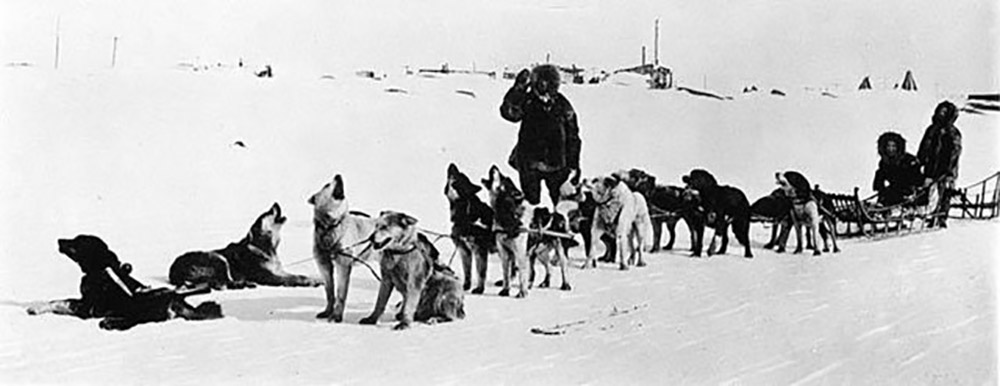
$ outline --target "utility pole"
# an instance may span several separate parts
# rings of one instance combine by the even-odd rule
[[[654,26],[654,66],[659,66],[658,50],[659,32],[659,18],[656,18]]]
[[[116,60],[117,44],[118,38],[116,35],[113,39],[113,50],[112,54],[111,67],[114,68],[116,64]]]
[[[61,17],[57,15],[57,22],[55,34],[55,45],[54,68],[58,70],[59,60],[59,49],[60,39],[59,35],[60,31],[60,22]]]

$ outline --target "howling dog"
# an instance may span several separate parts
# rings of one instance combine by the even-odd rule
[[[447,170],[447,181],[445,185],[444,193],[450,203],[450,218],[453,224],[451,236],[462,262],[464,278],[463,289],[468,290],[473,286],[473,262],[475,262],[476,287],[472,290],[472,294],[483,294],[485,285],[488,259],[488,254],[496,249],[496,243],[492,233],[493,223],[493,209],[481,201],[477,195],[482,188],[472,183],[468,177],[460,171],[455,164],[450,164]]]
[[[528,210],[526,201],[523,194],[509,177],[503,175],[497,166],[493,165],[490,169],[487,177],[481,181],[489,193],[489,202],[494,214],[494,221],[495,241],[500,258],[503,275],[503,287],[499,293],[500,296],[509,296],[512,270],[516,267],[519,284],[519,293],[514,297],[521,298],[528,296],[528,268],[527,249],[528,235],[523,229],[531,223],[533,211]]]
[[[169,283],[178,286],[188,286],[206,283],[213,288],[218,289],[224,288],[235,289],[253,287],[257,284],[276,286],[317,286],[322,284],[320,280],[301,275],[291,274],[284,270],[277,254],[277,249],[280,242],[280,232],[286,220],[278,203],[274,203],[269,210],[259,216],[243,239],[220,250],[188,252],[175,259],[169,270]]]
[[[344,184],[341,176],[337,174],[330,183],[325,184],[322,188],[308,199],[308,203],[314,206],[314,240],[313,255],[323,280],[327,303],[326,308],[316,316],[335,322],[341,322],[347,297],[352,267],[355,260],[366,260],[369,256],[369,248],[360,248],[361,244],[366,243],[374,231],[374,219],[359,213],[349,211],[349,206],[344,193]]]

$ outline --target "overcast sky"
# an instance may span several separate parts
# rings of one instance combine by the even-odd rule
[[[842,82],[855,86],[865,74],[888,84],[900,81],[906,69],[912,69],[920,85],[931,91],[997,91],[998,75],[999,2],[992,0],[917,1],[905,0],[790,1],[652,0],[622,2],[593,0],[499,1],[390,0],[358,1],[254,1],[182,0],[153,2],[131,1],[62,1],[6,0],[0,3],[0,62],[31,62],[44,69],[52,66],[56,25],[58,19],[61,49],[60,65],[66,69],[99,69],[109,67],[113,36],[119,36],[118,66],[130,69],[168,68],[181,61],[236,62],[241,56],[249,63],[272,63],[276,70],[311,76],[373,68],[393,74],[407,65],[433,68],[447,61],[453,67],[495,68],[544,61],[547,52],[557,63],[611,69],[638,64],[643,44],[652,61],[654,20],[660,18],[661,39],[659,48],[661,63],[674,69],[676,80],[692,86],[726,90],[753,83],[768,87],[828,86]]]

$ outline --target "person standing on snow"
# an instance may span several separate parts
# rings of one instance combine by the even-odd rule
[[[559,92],[560,76],[557,67],[545,63],[530,70],[524,69],[516,76],[514,84],[506,94],[500,109],[501,116],[506,120],[515,123],[520,122],[518,140],[507,162],[519,173],[520,185],[528,202],[532,205],[540,204],[541,184],[543,180],[554,206],[558,201],[560,186],[572,175],[574,185],[579,177],[579,160],[581,145],[576,115],[569,101]]]
[[[930,188],[930,204],[935,208],[934,213],[939,215],[936,222],[940,227],[946,227],[946,222],[950,207],[950,193],[954,188],[955,181],[958,175],[958,164],[962,149],[961,142],[961,133],[954,124],[958,117],[958,111],[955,105],[948,101],[943,101],[936,107],[931,124],[925,131],[918,150],[917,158],[923,166],[924,186]]]
[[[921,186],[924,180],[920,168],[920,164],[916,157],[906,151],[906,141],[899,133],[888,131],[878,137],[878,152],[881,158],[873,182],[873,190],[878,193],[878,202],[883,205],[890,206],[901,203],[914,194],[917,188]]]

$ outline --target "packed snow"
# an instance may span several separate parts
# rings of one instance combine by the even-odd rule
[[[423,228],[446,233],[450,227],[444,189],[446,166],[453,161],[475,182],[494,164],[515,176],[506,163],[518,126],[500,119],[498,107],[511,81],[476,75],[406,76],[397,57],[380,57],[367,47],[358,50],[378,79],[358,77],[348,42],[385,42],[404,34],[401,54],[497,51],[490,61],[530,61],[502,56],[524,41],[508,28],[490,35],[468,35],[494,44],[479,46],[447,31],[510,27],[502,22],[484,23],[481,15],[393,24],[412,15],[445,14],[451,2],[393,8],[383,2],[333,14],[353,21],[326,29],[321,13],[260,3],[234,9],[235,16],[213,25],[232,6],[210,1],[211,9],[191,13],[191,24],[173,23],[202,2],[176,2],[118,13],[113,2],[96,2],[92,8],[57,2],[36,7],[24,1],[14,3],[22,13],[1,16],[0,61],[29,63],[0,67],[0,235],[0,384],[730,384],[991,384],[997,382],[996,258],[1000,255],[1000,221],[952,220],[949,228],[891,238],[842,240],[839,254],[779,254],[763,249],[771,228],[756,223],[750,228],[754,259],[745,259],[731,246],[729,255],[690,258],[687,228],[679,223],[675,250],[649,255],[648,266],[623,272],[610,265],[582,272],[583,251],[571,249],[573,291],[534,288],[526,299],[503,298],[489,285],[485,295],[465,295],[465,320],[393,332],[390,312],[377,327],[357,324],[372,311],[379,283],[364,269],[355,269],[343,324],[314,318],[326,306],[322,288],[259,288],[216,292],[191,298],[192,304],[214,299],[227,317],[205,322],[174,320],[116,332],[99,330],[97,321],[56,315],[28,316],[27,306],[79,295],[80,268],[57,251],[56,240],[82,234],[100,235],[143,283],[163,287],[172,260],[186,251],[217,249],[244,236],[255,218],[277,201],[289,219],[278,254],[290,272],[314,275],[310,195],[341,173],[352,208],[374,214],[390,208],[416,216]],[[996,60],[979,49],[996,47],[996,39],[966,39],[950,48],[974,58],[962,72],[947,60],[903,47],[901,56],[935,63],[914,72],[923,87],[917,92],[895,91],[878,79],[893,68],[880,53],[886,41],[868,49],[877,90],[858,92],[852,86],[824,87],[798,82],[811,76],[826,85],[813,60],[803,64],[786,83],[759,82],[762,92],[743,94],[737,81],[724,88],[691,73],[707,61],[712,72],[741,59],[725,48],[677,58],[677,80],[732,99],[719,101],[675,90],[648,90],[642,78],[620,74],[599,85],[563,85],[561,90],[577,110],[583,143],[581,169],[587,177],[638,167],[675,186],[693,167],[711,170],[721,183],[740,187],[752,201],[771,192],[778,170],[799,170],[825,191],[868,195],[877,162],[876,137],[888,129],[903,134],[913,154],[936,104],[947,98],[961,106],[967,93],[996,90]],[[957,186],[967,186],[1000,170],[1000,114],[962,114],[957,122],[964,144]],[[550,2],[459,6],[459,11],[493,10],[529,34],[541,34],[537,7],[573,17],[578,30],[563,30],[548,39],[569,41],[604,22],[592,1],[579,7]],[[763,31],[769,20],[712,18],[715,12],[683,7],[664,21],[664,28],[711,19],[700,33],[729,24]],[[112,25],[126,31],[118,67],[104,66]],[[51,40],[57,14],[62,24],[64,62],[59,70],[51,69]],[[936,20],[968,32],[955,15],[975,14],[975,2],[962,2]],[[859,58],[831,70],[841,84],[861,81]],[[751,60],[760,70],[783,45],[803,46],[784,37]],[[456,272],[462,271],[448,239],[436,244]],[[275,78],[261,79],[251,74],[264,60],[274,64]],[[892,23],[892,37],[913,31],[903,16]],[[664,45],[674,52],[698,49],[672,39]],[[495,254],[488,272],[490,283],[500,276]],[[306,36],[305,53],[285,38]],[[626,32],[604,39],[633,44]],[[322,52],[326,41],[337,41],[337,50]],[[625,11],[614,13],[612,21],[630,20]],[[234,59],[245,54],[248,66],[238,68]],[[871,38],[850,34],[850,45]],[[985,70],[994,84],[977,83]],[[784,71],[775,68],[766,78],[779,79]],[[830,15],[839,20],[852,15],[845,11]],[[944,29],[928,26],[919,36]],[[144,36],[148,45],[128,45]],[[785,97],[768,94],[781,87]]]
[[[820,256],[777,254],[761,249],[770,229],[753,226],[754,260],[732,254],[703,259],[688,258],[686,229],[680,224],[676,251],[652,255],[649,267],[621,273],[609,266],[595,271],[572,271],[573,292],[536,289],[524,300],[496,297],[497,287],[466,299],[466,320],[394,333],[387,320],[375,328],[356,324],[372,308],[378,283],[364,270],[355,270],[345,323],[331,324],[313,317],[325,305],[321,288],[269,288],[215,292],[191,300],[219,300],[227,317],[218,321],[147,324],[126,332],[101,332],[94,321],[51,315],[30,317],[23,310],[35,302],[76,296],[79,270],[56,250],[55,239],[86,233],[98,235],[148,284],[163,285],[170,262],[184,251],[219,248],[242,237],[256,216],[278,201],[290,219],[278,253],[293,272],[312,274],[310,194],[340,172],[353,208],[372,213],[391,208],[416,216],[427,229],[446,231],[449,227],[443,187],[447,163],[455,162],[476,181],[493,163],[503,165],[517,128],[499,118],[497,107],[509,82],[474,76],[430,78],[398,75],[379,81],[346,76],[336,79],[257,79],[241,73],[196,74],[188,71],[75,73],[17,69],[3,71],[5,117],[2,203],[4,219],[2,251],[0,377],[7,383],[216,383],[220,382],[502,384],[732,383],[737,384],[986,382],[996,377],[994,269],[1000,223],[955,221],[950,229],[880,241],[853,240],[842,243],[843,253]],[[595,175],[629,167],[642,167],[670,185],[695,166],[708,168],[724,183],[742,187],[753,200],[771,191],[773,171],[796,168],[829,191],[866,190],[876,164],[875,137],[891,127],[916,143],[938,98],[921,93],[856,93],[835,99],[801,92],[784,98],[753,94],[724,101],[612,84],[562,87],[580,114],[584,174]],[[997,170],[997,115],[963,115],[958,122],[966,143],[959,186]],[[563,331],[555,337],[530,333],[535,327]],[[437,242],[445,258],[452,256],[450,241]],[[583,253],[575,248],[570,254],[578,266]],[[494,264],[488,277],[499,277]]]

